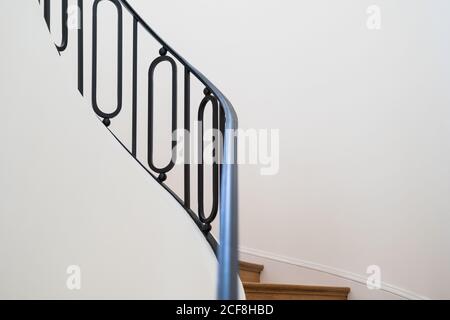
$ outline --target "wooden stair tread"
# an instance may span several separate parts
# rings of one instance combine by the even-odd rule
[[[309,285],[266,284],[248,282],[243,283],[248,300],[252,300],[328,300],[346,300],[350,291],[350,288],[342,287],[313,286]]]
[[[260,275],[265,266],[258,264],[240,261],[239,263],[241,280],[242,280],[247,300],[347,300],[350,288],[344,287],[333,287],[325,286],[305,285],[281,284],[260,283]]]
[[[247,262],[239,261],[239,266],[240,270],[260,273],[264,268],[264,266],[263,265],[251,263]]]
[[[245,282],[260,282],[260,276],[261,272],[264,268],[264,266],[262,265],[240,261],[239,264],[239,273],[242,281]]]

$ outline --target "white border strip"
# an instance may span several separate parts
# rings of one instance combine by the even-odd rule
[[[348,280],[356,282],[365,286],[367,277],[354,273],[324,265],[308,261],[292,258],[261,250],[240,246],[239,248],[239,252],[270,260],[295,266],[325,273]],[[410,300],[430,300],[430,298],[423,296],[388,283],[382,282],[381,290],[398,296]]]

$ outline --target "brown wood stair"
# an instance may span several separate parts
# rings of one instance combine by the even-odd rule
[[[263,265],[245,262],[240,262],[240,277],[243,283],[247,300],[347,300],[350,289],[343,287],[335,287],[319,286],[303,285],[281,284],[270,284],[260,283],[260,275],[264,268]]]

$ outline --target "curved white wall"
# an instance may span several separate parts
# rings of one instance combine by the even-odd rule
[[[0,85],[1,98],[0,119],[1,156],[0,161],[0,298],[34,298],[43,299],[102,298],[214,299],[216,295],[216,276],[217,260],[201,233],[178,203],[165,191],[128,155],[103,126],[77,92],[75,71],[67,61],[59,58],[51,42],[36,1],[2,1],[0,5],[1,18]],[[81,290],[68,290],[66,268],[71,265],[81,266]]]
[[[450,6],[447,0],[305,1],[238,1],[178,0],[160,1],[132,0],[137,8],[157,31],[222,89],[236,107],[242,128],[280,128],[280,174],[273,176],[260,176],[258,166],[242,166],[240,170],[241,228],[240,241],[243,246],[334,270],[344,270],[364,282],[368,265],[379,265],[382,272],[382,281],[406,292],[415,293],[417,297],[450,298],[450,264],[450,202],[450,107],[449,19],[445,18]],[[381,8],[382,28],[378,31],[368,31],[366,8],[374,4]]]

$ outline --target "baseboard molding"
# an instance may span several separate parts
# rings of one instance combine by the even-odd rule
[[[324,273],[361,284],[365,286],[367,278],[365,275],[361,275],[343,270],[312,262],[279,255],[271,252],[240,246],[239,251],[243,253],[258,257],[267,259],[278,262],[312,270]],[[412,300],[430,300],[430,298],[426,297],[388,283],[382,282],[380,290],[393,294],[401,298]]]

